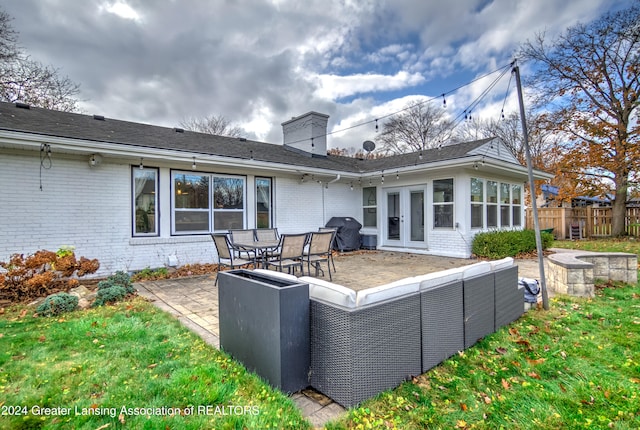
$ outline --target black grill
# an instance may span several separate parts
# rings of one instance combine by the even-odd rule
[[[326,227],[334,228],[337,230],[336,234],[336,238],[334,242],[334,249],[345,251],[356,250],[360,248],[361,241],[360,236],[360,230],[362,226],[358,221],[350,217],[333,217],[327,222]]]

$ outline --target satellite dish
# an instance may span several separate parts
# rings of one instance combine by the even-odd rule
[[[372,151],[375,149],[375,143],[372,141],[368,140],[363,142],[363,149],[370,153]]]

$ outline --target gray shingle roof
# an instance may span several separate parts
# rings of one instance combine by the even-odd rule
[[[418,158],[418,153],[411,153],[371,160],[363,160],[341,156],[313,157],[288,149],[281,145],[187,131],[179,132],[176,129],[94,116],[50,110],[32,107],[25,109],[11,103],[0,102],[0,130],[32,133],[48,136],[125,145],[134,148],[153,148],[207,155],[214,155],[235,158],[277,163],[300,167],[307,167],[354,173],[362,173],[421,165],[427,165],[432,162],[449,160],[468,156],[468,152],[492,140],[488,139],[445,146],[440,149],[424,150],[422,159]]]

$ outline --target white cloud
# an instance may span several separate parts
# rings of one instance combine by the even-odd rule
[[[556,35],[570,25],[595,18],[613,4],[622,7],[629,0],[574,0],[566,3],[555,0],[449,0],[445,3],[408,0],[245,0],[241,1],[69,0],[25,0],[4,2],[1,8],[12,16],[23,47],[36,60],[52,65],[80,85],[82,105],[87,113],[174,127],[183,118],[217,114],[237,123],[257,138],[278,144],[282,139],[280,122],[313,109],[330,115],[329,128],[338,129],[402,108],[410,98],[446,91],[509,61],[514,48],[540,30]],[[330,138],[329,145],[359,147],[362,141],[375,139],[374,125],[358,127]],[[483,86],[479,84],[446,97],[451,113],[473,100]],[[505,91],[501,88],[486,103],[499,103]]]
[[[108,12],[118,16],[121,18],[136,21],[141,21],[141,17],[135,9],[134,9],[128,4],[122,1],[115,1],[117,2],[104,4],[99,7],[99,10]]]
[[[393,75],[371,74],[356,74],[344,76],[334,75],[316,75],[314,79],[320,83],[315,93],[318,97],[330,100],[334,100],[359,94],[374,92],[396,90],[414,86],[424,82],[423,76],[418,73],[409,73],[405,71],[400,71]]]

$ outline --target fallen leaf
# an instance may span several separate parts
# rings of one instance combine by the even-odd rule
[[[499,347],[495,349],[497,353],[501,354],[502,355],[506,354],[508,351],[507,349],[502,347]]]
[[[503,378],[501,381],[501,383],[504,389],[508,390],[510,387],[510,385],[508,381]]]
[[[536,379],[541,379],[541,378],[537,373],[533,372],[529,372],[528,375],[528,376],[533,378]]]
[[[510,334],[514,336],[519,336],[519,333],[517,329],[513,327],[512,327],[508,329],[509,334]]]
[[[630,378],[630,381],[634,383],[640,383],[640,378],[632,378],[634,377]]]
[[[467,405],[464,403],[460,403],[460,407],[462,411],[467,411],[468,409]]]
[[[491,404],[492,401],[491,400],[488,396],[485,395],[483,398],[483,400],[485,403],[486,404]]]
[[[565,386],[561,383],[558,384],[562,392],[566,392],[567,391]]]
[[[563,351],[561,351],[560,354],[563,359],[566,359],[566,355],[567,356],[565,352]]]
[[[536,326],[531,326],[534,328],[527,334],[530,336],[536,334],[540,331],[540,327]]]
[[[110,423],[106,423],[108,424],[105,424],[97,428],[96,430],[103,430],[109,427],[110,427]]]
[[[5,312],[5,308],[0,308],[0,315],[3,315]]]
[[[152,369],[156,367],[157,367],[158,364],[157,363],[153,363],[147,366],[148,369]]]
[[[24,309],[20,312],[19,317],[20,318],[21,318],[25,317],[28,311],[27,309]]]
[[[467,425],[466,421],[462,420],[458,420],[456,424],[456,427],[462,429],[468,428],[467,427],[468,423]]]
[[[125,424],[125,419],[123,414],[121,413],[118,418],[121,424]]]
[[[593,396],[590,396],[590,398],[587,402],[587,400],[581,400],[581,403],[584,404],[589,405],[593,405],[595,402],[595,400]]]
[[[527,361],[532,365],[538,365],[543,363],[547,360],[545,358],[533,359],[528,359],[527,357]]]
[[[41,335],[38,339],[39,343],[40,341],[41,343],[46,341],[46,337],[43,335]]]

